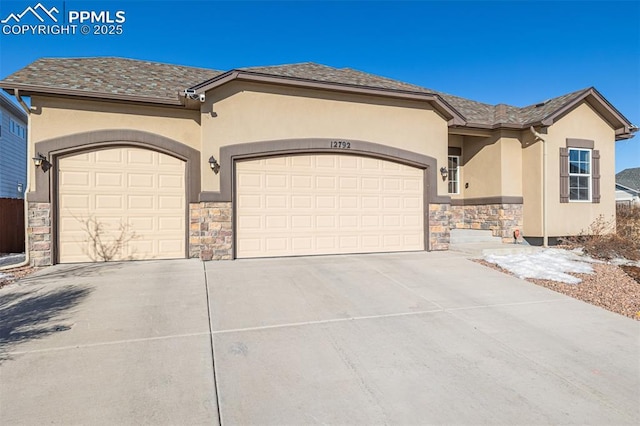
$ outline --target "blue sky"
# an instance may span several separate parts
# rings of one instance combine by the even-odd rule
[[[312,61],[336,67],[349,67],[491,104],[502,103],[524,106],[593,85],[634,124],[640,125],[640,1],[534,1],[449,1],[377,2],[363,1],[299,2],[137,1],[76,1],[40,0],[44,6],[68,10],[91,10],[126,11],[123,35],[0,35],[0,79],[41,57],[117,56],[226,70],[238,67]],[[640,135],[631,140],[616,143],[616,171],[631,167],[640,167]],[[0,7],[1,19],[39,1],[2,1]]]

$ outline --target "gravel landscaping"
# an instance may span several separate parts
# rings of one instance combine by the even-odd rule
[[[597,263],[592,265],[594,273],[590,274],[570,273],[569,274],[581,279],[579,284],[570,284],[549,280],[529,278],[525,280],[550,289],[636,320],[640,320],[640,268],[633,266],[619,266],[607,263]],[[492,263],[482,260],[476,260],[477,262],[494,269],[513,275],[509,272]]]

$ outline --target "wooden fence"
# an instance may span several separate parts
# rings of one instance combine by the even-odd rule
[[[24,220],[24,200],[20,199],[16,199],[0,198],[0,253],[19,253],[24,252],[25,237]]]

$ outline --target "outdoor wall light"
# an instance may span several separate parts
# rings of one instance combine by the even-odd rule
[[[45,156],[40,153],[38,153],[36,157],[33,157],[34,164],[36,168],[41,167],[42,167],[43,172],[47,172],[52,166]]]
[[[211,168],[215,174],[218,174],[220,169],[220,166],[216,159],[215,160],[214,156],[211,156],[208,161]]]
[[[442,178],[443,181],[447,178],[448,174],[448,169],[444,167],[442,167],[441,166],[440,171]]]

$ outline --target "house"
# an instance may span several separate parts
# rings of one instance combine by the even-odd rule
[[[3,94],[0,94],[0,198],[5,198],[18,199],[23,197],[26,184],[27,166],[27,124],[28,122],[26,113]]]
[[[587,88],[523,108],[506,105],[490,105],[351,69],[304,63],[220,71],[118,58],[49,59],[40,59],[0,81],[0,87],[17,96],[31,96],[31,149],[42,156],[42,165],[30,164],[31,184],[28,192],[31,263],[44,264],[113,259],[151,259],[197,257],[208,259],[448,249],[452,228],[488,230],[509,242],[516,231],[532,239],[578,234],[599,216],[615,214],[614,171],[614,141],[630,138],[637,129],[594,88]]]
[[[620,205],[640,205],[640,167],[635,168],[628,168],[616,174],[616,203]]]

